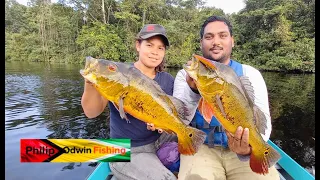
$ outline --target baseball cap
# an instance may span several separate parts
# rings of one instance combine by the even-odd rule
[[[164,27],[158,24],[147,24],[141,29],[138,35],[141,39],[145,39],[144,40],[157,35],[161,35],[164,39],[165,41],[165,45],[167,46],[171,45],[169,43],[169,41],[166,35],[166,31]]]

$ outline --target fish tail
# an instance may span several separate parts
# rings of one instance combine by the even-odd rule
[[[178,150],[181,154],[188,155],[192,155],[196,153],[201,145],[204,143],[206,137],[206,133],[198,129],[188,126],[186,131],[182,134],[178,135]]]
[[[279,153],[273,148],[268,144],[266,142],[263,149],[252,149],[252,152],[250,156],[250,166],[253,172],[255,172],[259,174],[263,174],[264,175],[269,173],[268,168],[272,167],[280,158],[281,157]]]

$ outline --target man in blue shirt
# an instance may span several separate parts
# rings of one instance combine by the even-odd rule
[[[251,148],[249,144],[249,131],[247,128],[239,127],[234,135],[225,132],[219,122],[213,117],[209,123],[203,118],[197,107],[200,97],[195,84],[191,78],[187,74],[185,70],[180,70],[175,79],[173,95],[184,102],[193,113],[188,118],[193,126],[202,130],[208,134],[205,144],[200,147],[198,152],[193,156],[180,155],[180,168],[178,178],[185,180],[205,179],[209,180],[214,179],[218,180],[229,179],[261,180],[265,179],[272,180],[279,179],[279,175],[274,166],[270,167],[268,175],[260,175],[252,171],[249,164],[249,160],[251,152]],[[252,84],[255,94],[254,102],[265,115],[267,119],[267,126],[265,134],[261,134],[265,142],[269,139],[271,132],[271,121],[268,102],[268,94],[264,79],[259,71],[248,65],[242,64],[230,59],[234,42],[231,23],[224,18],[217,16],[211,16],[203,23],[200,33],[200,42],[202,53],[205,58],[225,64],[233,68],[238,76],[247,76]]]

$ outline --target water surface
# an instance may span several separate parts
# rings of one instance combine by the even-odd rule
[[[5,165],[6,179],[85,179],[93,170],[96,164],[92,163],[20,163],[20,138],[83,138],[87,139],[102,138],[109,138],[108,115],[108,109],[98,117],[93,119],[89,119],[84,116],[81,105],[81,97],[83,90],[83,78],[78,74],[83,65],[57,64],[34,63],[22,62],[5,62]],[[285,74],[269,72],[262,72],[269,90],[270,108],[273,128],[271,139],[300,164],[304,167],[308,169],[315,165],[315,120],[314,115],[315,91],[314,75],[306,74]],[[178,69],[170,69],[168,70],[174,77]]]

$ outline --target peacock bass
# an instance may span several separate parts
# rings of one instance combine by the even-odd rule
[[[178,138],[178,149],[181,154],[192,155],[198,151],[199,146],[203,144],[206,134],[200,130],[189,126],[183,123],[187,121],[185,117],[188,113],[183,102],[172,96],[167,95],[156,82],[143,74],[133,66],[129,64],[100,59],[96,59],[91,57],[87,57],[85,68],[80,70],[80,74],[86,79],[92,83],[97,90],[104,98],[113,103],[118,110],[122,119],[126,119],[128,121],[126,114],[127,113],[138,119],[147,123],[153,123],[155,128],[159,128],[169,133],[175,133]]]
[[[244,76],[238,77],[234,70],[230,67],[221,63],[209,60],[197,55],[193,55],[191,66],[184,66],[184,68],[190,77],[194,79],[201,97],[198,108],[206,121],[210,122],[213,115],[229,133],[234,134],[239,126],[249,129],[249,143],[252,149],[252,152],[250,156],[250,166],[253,172],[260,174],[268,174],[268,168],[275,164],[280,158],[280,154],[264,141],[260,133],[265,134],[266,124],[267,120],[264,114],[254,103],[254,93],[250,82],[247,77]]]

